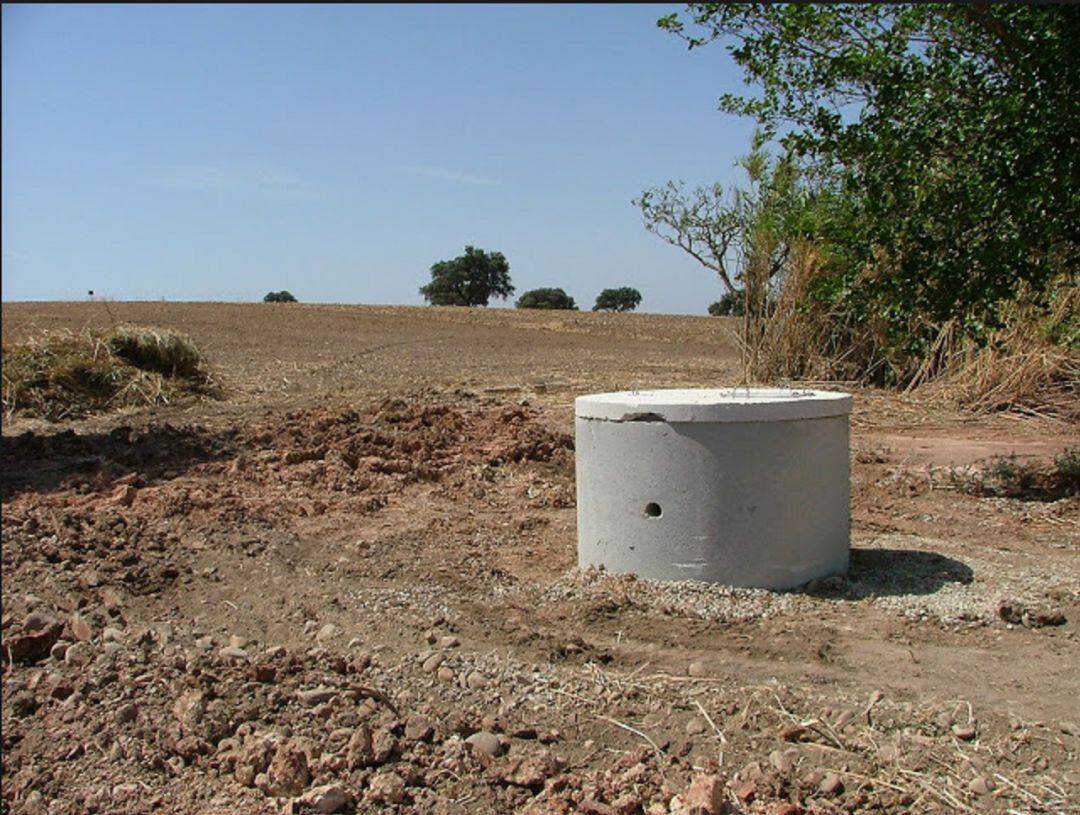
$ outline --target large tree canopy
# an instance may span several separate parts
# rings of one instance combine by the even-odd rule
[[[1022,284],[1037,292],[1062,271],[1075,274],[1080,216],[1080,82],[1080,8],[1066,6],[899,4],[893,5],[691,4],[686,23],[677,14],[661,19],[658,25],[683,37],[693,47],[723,39],[747,82],[761,91],[753,96],[723,95],[721,111],[752,116],[805,163],[830,179],[841,207],[828,227],[849,264],[834,288],[867,317],[884,318],[894,341],[926,342],[925,326],[955,318],[973,336],[993,322],[1000,302],[1014,297]]]
[[[514,288],[510,281],[508,262],[501,252],[489,252],[466,245],[464,254],[451,260],[437,262],[430,268],[431,282],[420,288],[420,293],[433,305],[486,306],[491,297],[506,298],[513,294]]]

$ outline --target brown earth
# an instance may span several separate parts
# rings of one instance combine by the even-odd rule
[[[182,403],[56,425],[15,417],[3,431],[3,807],[5,812],[590,812],[595,813],[1072,812],[1079,796],[1080,501],[978,497],[958,488],[997,454],[1044,467],[1078,438],[1076,425],[1008,415],[977,417],[914,397],[858,389],[852,423],[853,551],[849,574],[783,593],[636,580],[576,571],[572,398],[597,390],[737,384],[739,367],[729,322],[713,318],[347,306],[98,302],[3,305],[4,342],[40,331],[127,321],[180,329],[194,336],[227,390],[226,400]]]

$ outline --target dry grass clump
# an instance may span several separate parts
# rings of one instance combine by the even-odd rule
[[[980,412],[1012,411],[1073,421],[1080,421],[1080,283],[1067,277],[1050,288],[1052,298],[1050,304],[1040,304],[1022,295],[1002,309],[1002,326],[983,345],[961,337],[953,322],[942,326],[933,350],[912,380],[909,389],[926,385],[964,406]]]
[[[165,404],[182,395],[214,395],[217,387],[199,351],[190,338],[175,331],[135,326],[120,326],[105,332],[86,331],[79,333],[67,331],[45,334],[21,343],[3,345],[2,403],[5,419],[20,415],[56,421],[127,407]]]
[[[870,379],[881,363],[874,364],[875,346],[870,333],[857,327],[838,309],[814,296],[813,289],[828,270],[813,242],[800,240],[792,243],[778,274],[760,264],[749,263],[744,272],[750,294],[751,308],[746,310],[742,318],[741,334],[736,338],[741,348],[745,381],[772,383],[785,381],[864,382]]]
[[[1066,274],[1046,288],[1042,297],[1026,291],[1002,306],[998,316],[1000,327],[979,342],[963,330],[958,318],[932,328],[936,339],[917,367],[892,368],[876,326],[860,326],[849,323],[845,316],[813,296],[814,285],[825,270],[812,243],[793,242],[781,273],[769,279],[763,271],[755,289],[768,292],[744,318],[741,338],[745,379],[763,382],[801,380],[866,383],[876,381],[888,368],[906,391],[949,402],[980,413],[1008,411],[1080,422],[1080,283]]]
[[[108,347],[112,353],[132,365],[143,370],[156,372],[165,376],[198,379],[205,376],[202,355],[191,339],[185,335],[172,330],[130,326],[121,326],[112,330],[107,338]]]

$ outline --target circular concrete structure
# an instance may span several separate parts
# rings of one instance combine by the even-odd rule
[[[849,433],[850,395],[823,391],[737,388],[733,389],[634,391],[583,396],[575,400],[578,543],[579,564],[661,580],[700,580],[737,586],[783,589],[847,570],[849,551]]]

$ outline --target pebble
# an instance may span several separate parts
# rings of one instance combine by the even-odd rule
[[[730,783],[730,786],[733,793],[740,802],[747,803],[754,798],[757,791],[757,785],[755,781],[751,780],[741,780]]]
[[[228,646],[236,648],[247,648],[248,640],[242,636],[233,634],[229,637]]]
[[[50,656],[57,661],[64,661],[69,644],[63,641],[56,642],[50,650]]]
[[[257,778],[256,785],[269,795],[278,796],[296,796],[304,791],[311,779],[310,771],[305,753],[297,742],[291,741],[279,746],[266,771],[264,784],[260,786]]]
[[[38,790],[33,790],[24,797],[21,811],[26,815],[47,815],[48,809],[43,796]]]
[[[971,781],[968,786],[969,790],[974,794],[980,796],[990,794],[995,788],[993,781],[985,776],[978,776]]]
[[[247,651],[240,647],[230,646],[226,646],[219,650],[219,655],[224,658],[239,661],[244,661],[248,659],[248,655]]]
[[[115,719],[118,724],[125,724],[134,721],[137,716],[137,708],[135,704],[131,703],[126,703],[117,710]]]
[[[688,675],[697,678],[707,677],[709,673],[708,667],[702,661],[694,661],[688,667]]]
[[[473,748],[483,753],[492,757],[497,757],[502,754],[503,749],[502,744],[497,736],[487,731],[479,731],[468,737],[465,741]]]
[[[369,780],[369,795],[376,800],[391,804],[401,804],[405,799],[405,787],[403,779],[396,772],[379,772]]]
[[[350,796],[340,784],[326,784],[310,789],[294,801],[301,806],[294,809],[294,811],[313,811],[322,815],[329,815],[340,811],[346,807],[350,801]]]
[[[456,676],[455,672],[448,666],[444,666],[439,667],[436,673],[436,677],[440,680],[446,682],[452,682]]]
[[[704,733],[708,730],[705,724],[701,719],[693,718],[687,722],[685,729],[686,735],[699,735]]]
[[[252,668],[252,675],[255,681],[262,683],[272,683],[276,678],[276,670],[274,666],[267,663],[259,663]]]
[[[212,636],[207,635],[196,639],[195,642],[195,648],[203,653],[210,651],[214,645],[214,640]]]
[[[438,642],[440,648],[447,649],[458,647],[460,645],[460,641],[458,637],[452,635],[448,635],[440,638]]]
[[[327,623],[319,629],[315,637],[317,642],[324,642],[329,640],[338,635],[340,631],[339,627],[332,623]]]
[[[828,771],[818,786],[819,791],[826,795],[834,795],[843,790],[843,783],[839,775]]]
[[[297,697],[302,704],[308,707],[312,707],[329,701],[337,695],[337,689],[321,686],[316,688],[307,690],[302,690],[297,692]]]
[[[790,771],[799,757],[800,754],[797,748],[789,748],[785,750],[773,750],[769,755],[769,762],[779,773],[786,773]]]
[[[103,647],[103,653],[107,656],[112,657],[123,650],[123,645],[116,642],[106,642]]]
[[[425,717],[415,714],[409,716],[405,724],[405,735],[407,739],[417,741],[430,741],[434,734],[434,730],[429,721]]]
[[[441,665],[445,658],[445,654],[437,653],[426,658],[422,664],[422,671],[429,673],[434,673]]]
[[[954,736],[959,739],[967,741],[973,740],[975,738],[977,731],[974,725],[975,724],[965,725],[955,724],[951,729]]]
[[[488,679],[482,674],[476,671],[474,671],[469,673],[466,679],[466,683],[469,688],[476,690],[485,688],[488,684]]]
[[[104,641],[122,642],[124,638],[124,634],[122,630],[114,627],[106,627],[101,634]]]
[[[64,660],[66,664],[78,666],[88,664],[94,658],[94,647],[88,642],[78,642],[69,646],[66,650]]]
[[[724,809],[724,788],[723,783],[719,776],[700,774],[694,777],[688,791],[684,797],[684,803],[689,811],[703,815],[719,815]]]
[[[75,638],[80,641],[90,641],[93,637],[93,630],[89,623],[80,614],[74,614],[71,619],[71,631]]]
[[[50,615],[39,612],[34,612],[27,615],[24,619],[22,625],[22,629],[24,633],[31,633],[48,628],[57,621]]]
[[[186,730],[193,731],[201,721],[206,711],[208,701],[206,693],[202,690],[192,689],[179,696],[173,704],[172,709],[174,715]]]

